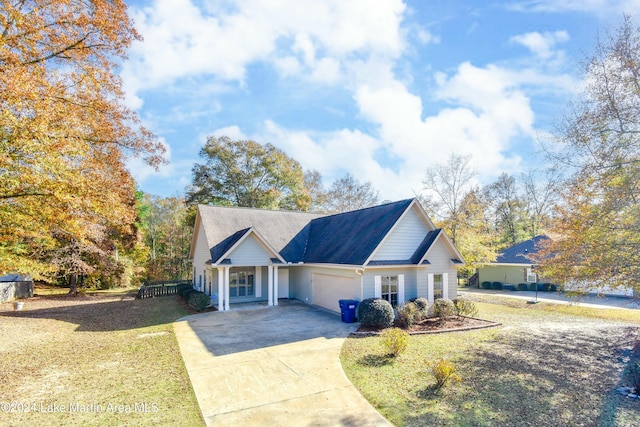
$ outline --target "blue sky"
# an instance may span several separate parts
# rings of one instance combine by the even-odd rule
[[[361,181],[371,181],[382,199],[399,200],[421,192],[425,168],[446,158],[453,152],[471,156],[481,184],[491,183],[502,172],[516,175],[541,165],[540,143],[547,140],[563,110],[581,86],[580,64],[593,50],[597,36],[620,24],[624,12],[633,16],[640,11],[640,0],[434,0],[125,0],[144,42],[134,44],[121,70],[127,102],[167,147],[169,163],[156,172],[135,158],[128,165],[141,190],[164,197],[182,194],[191,180],[191,167],[200,160],[198,153],[210,134],[274,144],[299,162],[305,170],[319,170],[326,186],[348,172]]]

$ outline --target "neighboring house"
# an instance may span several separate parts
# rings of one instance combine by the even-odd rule
[[[193,287],[212,296],[212,302],[220,310],[228,310],[231,303],[242,302],[266,301],[268,305],[278,305],[278,298],[291,298],[339,312],[339,299],[385,298],[395,306],[415,297],[425,297],[432,301],[437,297],[455,298],[457,286],[457,268],[463,264],[462,257],[443,230],[436,228],[415,198],[330,216],[295,212],[199,205],[190,252],[193,268]]]
[[[20,298],[26,298],[33,297],[33,281],[30,277],[16,274],[0,275],[0,303],[14,300]]]
[[[548,236],[540,235],[531,239],[513,246],[499,253],[495,261],[489,264],[484,265],[478,268],[478,284],[485,282],[500,282],[504,284],[532,283],[536,282],[540,279],[535,271],[536,264],[532,259],[541,247],[540,243],[548,239]]]

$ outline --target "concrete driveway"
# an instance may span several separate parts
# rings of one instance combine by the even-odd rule
[[[184,361],[203,415],[207,425],[271,426],[386,426],[390,425],[359,393],[347,379],[340,365],[339,354],[344,339],[357,325],[341,323],[340,316],[300,302],[290,301],[274,307],[252,305],[225,312],[212,312],[185,317],[173,324]]]

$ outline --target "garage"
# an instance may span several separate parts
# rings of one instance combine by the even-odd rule
[[[360,295],[359,286],[359,281],[354,277],[332,275],[316,273],[312,273],[313,304],[317,305],[335,312],[340,312],[339,299],[359,299]]]

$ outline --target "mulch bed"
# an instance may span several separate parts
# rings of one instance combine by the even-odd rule
[[[405,329],[405,331],[412,335],[423,334],[432,334],[470,330],[501,326],[501,323],[486,320],[477,318],[467,317],[457,317],[445,322],[438,318],[429,318],[412,326],[411,328]],[[385,329],[368,326],[361,326],[351,334],[360,335],[378,335]],[[395,326],[398,327],[397,323]]]

